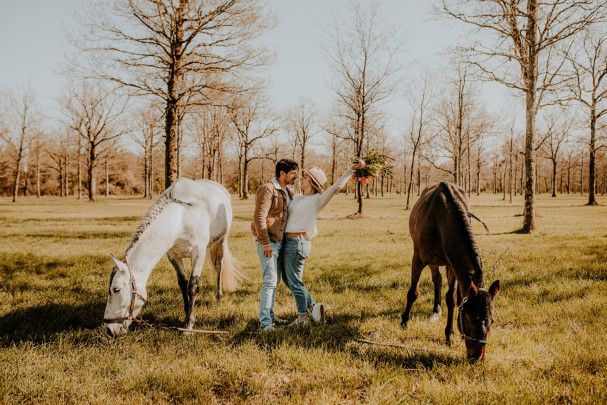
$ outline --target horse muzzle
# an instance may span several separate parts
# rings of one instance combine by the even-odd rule
[[[486,354],[486,346],[473,342],[466,342],[466,346],[467,356],[468,360],[474,362],[479,360],[484,362]]]
[[[126,334],[128,330],[128,326],[123,323],[105,323],[105,329],[108,334],[113,337],[117,337]]]

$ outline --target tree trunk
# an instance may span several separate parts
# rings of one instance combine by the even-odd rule
[[[149,175],[148,179],[149,185],[148,190],[149,188],[149,194],[148,198],[152,199],[153,198],[154,190],[154,159],[153,161],[154,153],[153,155],[154,146],[153,139],[152,142],[150,146],[149,167]]]
[[[599,205],[595,197],[596,183],[596,179],[595,175],[596,171],[595,166],[595,159],[596,129],[596,117],[594,104],[591,109],[590,126],[590,133],[591,131],[589,150],[589,197],[587,205]]]
[[[78,188],[78,199],[79,201],[82,197],[82,173],[81,152],[81,140],[79,136],[78,138],[78,160],[77,164]]]
[[[556,187],[557,167],[557,163],[556,159],[553,159],[552,161],[553,165],[552,175],[552,197],[556,197]]]
[[[150,184],[149,175],[149,160],[150,156],[149,145],[146,145],[146,147],[144,153],[144,198],[148,198],[150,194],[149,189]]]
[[[36,154],[37,157],[36,162],[36,177],[37,197],[40,198],[41,196],[41,191],[40,182],[41,178],[40,159],[40,149],[38,146]]]
[[[173,30],[174,37],[171,42],[171,48],[173,58],[167,82],[167,89],[165,137],[165,189],[175,182],[178,177],[178,155],[177,147],[178,125],[178,93],[180,86],[181,65],[183,33],[183,7],[188,0],[180,0],[180,4],[176,10],[175,21],[175,26]]]
[[[96,184],[95,173],[96,155],[95,146],[92,141],[90,144],[89,156],[88,175],[88,185],[89,201],[94,202],[96,199]]]
[[[535,186],[534,182],[535,164],[535,146],[534,142],[535,132],[537,74],[538,76],[537,65],[537,54],[539,51],[537,43],[537,0],[528,0],[527,5],[527,53],[528,57],[524,76],[526,91],[526,123],[525,146],[525,167],[526,171],[525,194],[522,233],[531,233],[536,229],[535,216]]]
[[[23,135],[22,137],[19,150],[16,163],[16,167],[14,172],[13,191],[13,195],[12,202],[17,202],[19,184],[20,182],[21,163],[23,156]]]
[[[245,145],[245,147],[243,157],[243,163],[242,184],[242,190],[241,195],[242,193],[242,199],[248,199],[248,166],[249,162],[248,153],[248,145]]]
[[[569,160],[568,164],[567,173],[567,194],[570,194],[571,192],[570,182],[571,180],[571,163]]]
[[[409,181],[407,187],[407,193],[406,210],[410,210],[410,204],[411,189],[413,182],[414,169],[416,153],[417,151],[415,147],[413,151],[412,157],[409,176]]]
[[[583,195],[584,177],[584,165],[583,160],[584,162],[583,155],[582,155],[581,159],[580,172],[580,195]]]
[[[109,163],[106,157],[105,164],[105,196],[108,197],[109,197]]]

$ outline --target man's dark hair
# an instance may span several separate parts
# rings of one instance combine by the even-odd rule
[[[282,171],[286,173],[290,172],[291,170],[298,169],[298,163],[290,159],[281,159],[281,160],[277,162],[275,171],[276,173],[276,178],[280,178],[280,172]]]

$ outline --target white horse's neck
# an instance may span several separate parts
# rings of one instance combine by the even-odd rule
[[[137,283],[137,288],[145,291],[149,277],[153,269],[165,253],[172,245],[172,241],[166,240],[163,236],[163,232],[155,232],[155,228],[162,227],[162,218],[157,218],[143,233],[133,247],[128,250],[125,260],[133,273]]]

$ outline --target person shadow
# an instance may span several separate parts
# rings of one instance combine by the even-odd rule
[[[286,345],[311,349],[321,349],[336,353],[344,353],[353,358],[379,365],[386,366],[400,367],[410,369],[425,369],[433,367],[439,364],[448,366],[468,363],[465,355],[454,349],[433,350],[429,349],[418,349],[408,346],[406,341],[391,345],[369,340],[357,325],[361,323],[361,316],[352,314],[339,314],[328,318],[325,323],[318,324],[277,326],[275,330],[267,332],[259,330],[258,319],[250,320],[244,329],[232,336],[232,344],[236,346],[252,342],[265,350],[273,350],[279,347]],[[373,317],[373,315],[363,315],[362,320]]]

